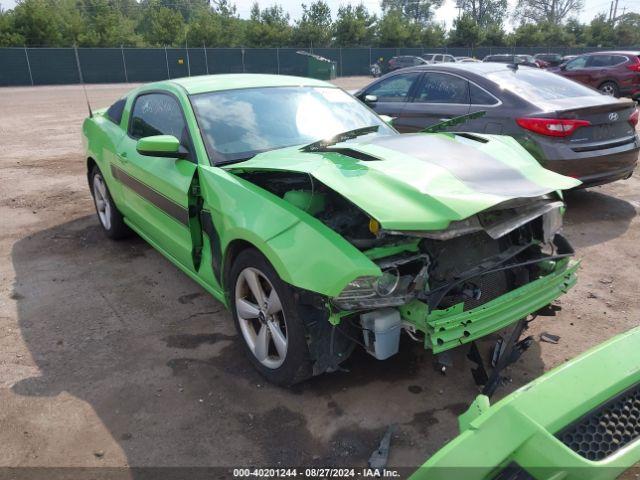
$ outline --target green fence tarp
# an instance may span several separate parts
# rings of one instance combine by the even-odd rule
[[[426,53],[447,53],[457,56],[472,56],[478,58],[497,53],[532,54],[544,52],[555,52],[563,55],[602,50],[594,47],[586,48],[551,47],[468,47],[434,48],[426,46],[413,48],[384,48],[380,47],[364,48],[192,48],[78,48],[77,52],[83,79],[87,83],[147,82],[193,75],[228,73],[263,73],[306,76],[310,74],[308,57],[295,53],[299,51],[306,51],[326,58],[334,62],[337,76],[369,75],[369,65],[382,58],[384,62],[397,55],[420,55]],[[0,48],[0,86],[75,84],[81,81],[74,48],[17,48]],[[616,47],[621,50],[633,50],[635,47]]]

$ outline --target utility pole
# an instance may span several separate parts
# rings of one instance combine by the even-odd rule
[[[618,0],[615,0],[614,10],[613,15],[613,21],[614,25],[617,18],[617,12],[618,4]]]
[[[613,13],[613,0],[612,0],[610,6],[609,19],[609,23],[613,22],[612,21]]]

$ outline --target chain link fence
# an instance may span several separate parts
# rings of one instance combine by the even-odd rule
[[[529,54],[551,52],[563,55],[576,54],[605,49],[593,48],[543,47],[409,48],[317,48],[311,49],[297,48],[58,48],[0,48],[0,86],[54,85],[58,84],[97,83],[145,82],[188,76],[224,73],[267,73],[305,76],[307,72],[307,58],[295,53],[301,50],[315,53],[336,62],[338,76],[369,75],[369,65],[381,58],[385,60],[398,55],[420,55],[426,53],[447,53],[457,56],[468,56],[480,59],[489,54],[502,53]]]

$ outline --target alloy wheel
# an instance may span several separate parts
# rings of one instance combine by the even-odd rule
[[[248,267],[240,272],[236,281],[235,292],[235,306],[240,328],[247,345],[257,360],[267,368],[275,369],[281,366],[285,360],[288,346],[288,340],[286,322],[280,299],[275,289],[264,273],[254,267]]]
[[[111,227],[111,206],[110,204],[106,186],[101,174],[95,173],[93,180],[93,189],[95,202],[98,216],[103,227],[108,231]]]
[[[608,83],[608,84],[603,85],[600,89],[602,93],[603,93],[610,96],[614,96],[615,94],[615,88],[613,84]]]

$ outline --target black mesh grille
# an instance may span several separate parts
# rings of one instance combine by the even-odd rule
[[[592,411],[556,435],[564,444],[580,455],[590,460],[602,460],[633,441],[640,437],[640,384],[637,384]]]
[[[497,474],[492,480],[534,480],[534,477],[533,477],[515,462],[511,462],[511,463]]]

